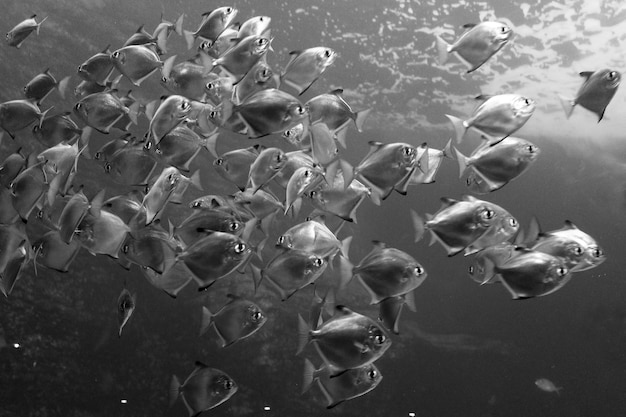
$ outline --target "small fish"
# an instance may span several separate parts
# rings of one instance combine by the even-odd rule
[[[468,73],[472,72],[481,66],[504,46],[506,45],[513,35],[513,30],[505,23],[493,21],[484,21],[478,24],[467,24],[463,26],[466,30],[453,44],[449,44],[440,37],[436,35],[437,46],[439,57],[439,62],[442,66],[447,61],[449,54],[454,53],[468,66]]]
[[[228,181],[236,185],[240,190],[244,191],[249,180],[250,167],[257,158],[259,154],[264,148],[260,145],[256,145],[246,148],[236,149],[225,153],[218,157],[213,161],[213,165],[218,174]]]
[[[66,204],[62,211],[58,221],[60,238],[68,245],[71,241],[75,231],[83,219],[90,207],[90,202],[81,190],[73,195]]]
[[[141,143],[130,143],[126,146],[117,149],[103,164],[105,173],[109,174],[115,182],[127,185],[146,185],[158,163],[154,155]]]
[[[318,187],[325,179],[323,168],[316,166],[310,168],[305,166],[297,169],[293,174],[289,180],[286,187],[285,208],[285,215],[294,206],[294,214],[297,214],[302,197],[307,195]]]
[[[42,169],[43,163],[39,162],[20,172],[12,182],[10,186],[13,205],[15,209],[23,220],[27,220],[33,210],[40,202],[47,190],[47,180]]]
[[[233,80],[229,77],[221,77],[212,77],[209,81],[205,83],[204,90],[206,96],[213,104],[217,106],[225,100],[231,100],[233,96],[233,87],[234,89]]]
[[[21,153],[21,148],[15,152],[7,156],[4,160],[0,165],[0,183],[4,188],[9,188],[12,181],[18,176],[20,172],[27,168],[28,161],[26,157]]]
[[[242,39],[248,36],[258,35],[256,36],[264,35],[268,38],[270,35],[269,30],[269,26],[271,22],[271,17],[267,16],[255,16],[248,19],[241,24],[237,33],[237,38]]]
[[[24,94],[27,99],[36,101],[37,105],[40,105],[45,98],[56,88],[63,99],[65,98],[70,77],[68,76],[64,77],[61,81],[57,81],[47,68],[45,71],[37,75],[27,83],[24,89]]]
[[[300,315],[299,318],[299,345],[298,352],[299,354],[310,341],[314,344],[318,352],[326,364],[332,367],[331,375],[336,377],[345,370],[358,368],[372,363],[381,357],[391,345],[391,339],[387,331],[377,322],[367,316],[357,313],[342,305],[338,305],[335,309],[335,315],[323,323],[316,329],[312,330]]]
[[[208,330],[210,326],[214,327],[221,341],[221,346],[226,347],[257,332],[267,321],[267,317],[263,310],[255,303],[246,299],[231,294],[227,294],[229,301],[217,312],[213,313],[207,308],[203,306],[202,313],[202,323],[200,333],[202,335]]]
[[[174,63],[170,59],[167,66],[164,65],[162,72],[161,84],[174,94],[184,96],[191,100],[201,101],[205,94],[204,89],[205,85],[214,79],[215,75],[207,70],[205,65],[200,65],[190,61],[185,61],[178,63],[170,68],[170,64]]]
[[[107,45],[102,51],[92,56],[78,66],[77,73],[84,81],[92,82],[102,86],[104,86],[115,67],[111,56],[110,45]]]
[[[154,40],[155,38],[160,51],[163,54],[167,53],[167,40],[172,32],[176,32],[180,36],[184,36],[184,33],[182,27],[184,16],[182,13],[173,23],[168,21],[164,19],[163,14],[161,17],[161,22],[157,26],[153,32],[152,37]]]
[[[357,368],[348,370],[340,375],[333,376],[327,366],[323,366],[319,369],[315,369],[312,363],[306,358],[303,380],[303,392],[307,391],[315,380],[318,382],[319,386],[327,401],[327,409],[333,408],[341,403],[364,395],[376,388],[383,378],[381,373],[374,364],[370,364]]]
[[[25,128],[35,122],[38,122],[40,127],[46,115],[53,107],[41,112],[38,106],[31,100],[17,99],[19,100],[12,100],[0,103],[0,127],[6,131],[14,140],[15,136],[15,132]]]
[[[553,382],[548,379],[544,378],[540,378],[535,381],[535,385],[540,389],[543,391],[551,393],[556,393],[560,396],[560,391],[564,388],[560,387],[557,387]]]
[[[191,183],[201,190],[199,171],[197,171],[190,177],[185,177],[176,167],[170,166],[163,169],[153,185],[144,197],[142,204],[146,209],[146,225],[152,223],[162,211],[167,203],[171,201],[176,203],[180,203],[180,199]]]
[[[198,28],[195,32],[184,31],[184,35],[187,43],[188,49],[191,49],[196,38],[201,37],[211,41],[215,41],[221,33],[233,23],[238,13],[238,9],[231,7],[225,6],[223,7],[219,7],[210,12],[202,14],[203,19]]]
[[[459,150],[455,148],[461,178],[470,168],[487,184],[489,192],[499,189],[528,170],[540,154],[540,148],[529,141],[509,136],[492,146],[488,146],[487,142],[483,142],[483,144],[473,151],[469,158],[462,154]]]
[[[244,75],[250,71],[259,60],[262,60],[267,52],[270,48],[271,43],[271,39],[261,36],[256,36],[252,35],[240,40],[237,44],[233,46],[218,58],[214,60],[212,64],[213,68],[218,66],[224,70],[237,82],[241,80]]]
[[[153,47],[145,45],[129,45],[116,50],[111,53],[111,60],[116,69],[130,80],[134,85],[139,86],[142,82],[159,69],[164,66],[164,62],[160,60],[159,56],[155,51]],[[176,56],[172,56],[167,59],[174,60]]]
[[[248,71],[234,87],[233,93],[233,97],[238,104],[243,101],[248,97],[260,90],[278,87],[274,73],[270,66],[262,60],[260,60]]]
[[[19,249],[23,242],[27,241],[26,228],[25,224],[21,222],[15,222],[17,223],[6,225],[0,224],[0,272],[4,270],[11,261],[15,252]]]
[[[43,18],[38,24],[35,18],[38,15],[34,14],[29,18],[24,20],[11,29],[6,35],[6,41],[8,45],[14,47],[19,48],[27,37],[34,31],[38,36],[41,24],[49,17],[47,16]]]
[[[310,153],[304,150],[296,150],[298,151],[287,152],[287,164],[279,173],[275,178],[275,180],[281,187],[286,189],[289,182],[294,173],[300,168],[304,167],[314,169],[316,165]]]
[[[192,277],[183,263],[179,262],[174,262],[173,264],[165,268],[164,272],[161,274],[148,267],[140,267],[141,272],[154,287],[162,290],[170,296],[176,298],[179,292],[183,290],[192,279]]]
[[[262,150],[250,166],[249,177],[249,184],[252,189],[253,193],[265,186],[285,167],[287,160],[285,153],[280,148],[270,147]]]
[[[171,95],[161,102],[151,118],[149,129],[151,134],[151,138],[157,146],[161,139],[187,118],[192,110],[191,102],[186,97],[178,95]]]
[[[331,261],[337,253],[341,252],[343,256],[347,257],[351,238],[343,242],[339,240],[331,230],[326,225],[322,219],[317,218],[302,222],[293,226],[281,234],[277,241],[276,246],[286,250],[299,250],[311,254],[316,255],[321,258],[329,258]]]
[[[191,417],[198,416],[201,412],[209,410],[216,407],[231,398],[237,392],[238,387],[234,380],[224,372],[218,369],[211,368],[200,362],[196,362],[194,370],[181,385],[177,377],[173,375],[170,387],[170,407],[180,396],[188,411]]]
[[[616,92],[621,80],[621,74],[617,71],[609,69],[602,69],[594,72],[592,71],[581,72],[580,74],[585,80],[576,95],[575,99],[566,99],[559,96],[563,108],[568,119],[571,115],[574,108],[578,104],[583,107],[598,115],[598,123],[602,120],[606,109]]]
[[[69,142],[77,136],[83,135],[83,129],[79,128],[77,124],[70,118],[71,113],[69,112],[48,116],[42,120],[41,126],[37,125],[33,126],[33,133],[36,139],[40,141],[46,148],[52,147],[62,142]]]
[[[515,94],[501,94],[493,96],[485,95],[480,95],[475,98],[478,100],[484,100],[482,104],[477,107],[468,119],[462,120],[454,116],[446,115],[452,123],[456,133],[457,144],[461,142],[467,130],[472,127],[477,130],[487,139],[490,146],[494,145],[511,135],[524,125],[532,115],[536,106],[534,100],[526,97]]]
[[[400,334],[399,329],[399,321],[404,305],[406,305],[412,311],[416,311],[414,296],[412,291],[408,292],[408,293],[397,296],[385,298],[379,304],[379,314],[378,319],[384,324],[385,328],[397,335]]]
[[[125,326],[135,310],[136,306],[136,297],[130,293],[128,289],[124,288],[118,298],[117,303],[118,327],[119,325],[118,337],[121,337],[122,331]]]
[[[173,265],[179,243],[173,237],[170,233],[166,231],[159,225],[153,223],[148,226],[140,228],[127,235],[126,239],[121,248],[120,255],[124,257],[125,261],[132,263],[145,268],[149,268],[160,274],[164,273],[167,269]]]
[[[200,50],[212,58],[216,59],[222,56],[230,49],[238,43],[241,38],[238,35],[238,29],[234,26],[227,28],[219,35],[215,41],[207,40],[203,41],[199,47]]]
[[[78,101],[74,106],[74,114],[82,120],[83,122],[102,133],[108,134],[110,130],[124,115],[128,115],[135,124],[137,123],[137,114],[139,103],[137,103],[130,108],[124,105],[124,104],[117,95],[117,90],[103,91],[105,92],[91,94]]]
[[[25,266],[30,260],[33,255],[28,241],[24,240],[20,246],[14,251],[3,270],[0,279],[0,291],[8,298],[17,282],[21,277]]]
[[[244,232],[245,224],[236,215],[222,210],[206,208],[205,209],[197,210],[179,224],[174,231],[174,235],[186,245],[188,246],[208,235],[216,231],[230,233],[239,236]]]
[[[371,190],[354,178],[348,187],[344,187],[343,175],[336,175],[332,186],[322,183],[320,188],[311,191],[308,195],[314,208],[323,212],[335,215],[343,220],[356,223],[356,211],[364,199],[371,195]]]
[[[377,304],[387,298],[402,295],[412,291],[423,283],[427,275],[425,268],[407,253],[395,248],[388,248],[384,242],[374,241],[374,248],[361,261],[358,265],[354,266],[344,257],[341,258],[342,266],[342,288],[356,275],[371,298],[371,304]]]
[[[502,242],[488,247],[475,254],[472,264],[468,268],[468,272],[472,280],[480,284],[481,285],[494,283],[498,281],[495,271],[491,268],[488,269],[490,263],[494,265],[502,264],[513,257],[517,246],[514,244],[507,242]]]
[[[81,247],[80,243],[76,241],[65,243],[61,238],[58,231],[52,230],[45,234],[42,238],[33,242],[34,258],[35,263],[60,272],[68,272],[71,264],[76,257]]]
[[[435,182],[435,178],[438,172],[442,162],[445,157],[452,158],[453,156],[451,148],[451,138],[442,150],[429,147],[427,147],[426,152],[428,161],[426,162],[427,170],[419,169],[415,169],[409,181],[409,185],[428,184]]]
[[[280,75],[280,82],[285,84],[296,90],[297,94],[300,95],[306,91],[321,75],[328,67],[332,65],[337,57],[337,53],[333,49],[325,47],[313,47],[300,51],[294,51],[290,52],[291,57],[290,60]]]
[[[142,224],[141,219],[145,216],[145,209],[141,203],[143,199],[143,195],[139,190],[134,190],[126,194],[120,194],[112,197],[104,201],[101,208],[119,217],[124,223],[129,224],[134,217],[138,224]]]
[[[192,162],[203,148],[209,151],[214,148],[217,137],[216,133],[210,134],[206,136],[201,136],[189,127],[189,123],[183,122],[162,137],[158,144],[152,147],[160,161],[165,164],[173,166],[183,171],[188,172]]]
[[[337,160],[339,154],[339,150],[336,144],[335,136],[325,123],[317,122],[310,125],[310,139],[312,155],[315,162],[323,166],[326,166]]]
[[[411,211],[416,232],[416,241],[420,240],[426,229],[430,230],[434,239],[442,244],[448,255],[452,256],[464,250],[466,255],[477,252],[485,248],[506,241],[519,231],[519,225],[516,219],[507,211],[498,205],[466,195],[462,201],[442,197],[442,208],[433,216],[427,216],[428,220],[424,222],[415,212]]]

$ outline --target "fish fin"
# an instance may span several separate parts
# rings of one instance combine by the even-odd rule
[[[163,66],[161,70],[162,71],[162,75],[166,78],[170,78],[172,68],[173,68],[176,57],[176,55],[173,55],[169,57],[164,61]]]
[[[255,294],[263,281],[264,275],[259,267],[253,264],[250,264],[250,268],[253,281],[255,290]]]
[[[137,79],[128,79],[136,86],[140,86],[142,82],[152,75],[153,74],[160,68],[158,67],[155,68],[145,75]]]
[[[340,143],[340,144],[345,150],[347,147],[346,143],[347,129],[347,124],[346,127],[341,128],[337,129],[334,133],[334,137],[336,141]]]
[[[51,106],[43,112],[41,112],[39,119],[39,128],[41,129],[43,122],[46,116],[54,107],[55,106]]]
[[[580,76],[588,80],[594,73],[593,71],[584,71],[579,73]]]
[[[210,326],[214,321],[214,316],[208,308],[203,306],[202,309],[202,313],[201,326],[199,335],[201,336],[206,333],[206,332]]]
[[[36,30],[36,34],[39,35],[40,26],[42,25],[44,21],[46,21],[49,16],[47,16],[43,18],[37,25]]]
[[[344,182],[344,191],[351,184],[354,179],[354,167],[347,161],[343,159],[339,159],[339,164],[341,168]]]
[[[341,255],[339,256],[340,264],[340,281],[339,288],[344,289],[350,282],[354,276],[353,272],[354,268],[353,264],[349,260],[346,256]]]
[[[315,375],[316,371],[314,366],[311,361],[307,358],[305,358],[305,361],[303,375],[302,389],[301,394],[303,394],[310,389],[310,387],[314,381],[316,377]]]
[[[169,408],[170,406],[171,408],[178,398],[180,394],[180,389],[181,385],[178,379],[174,374],[170,383],[169,394]]]
[[[420,215],[417,212],[410,208],[410,213],[415,234],[414,242],[418,242],[423,238],[425,231],[425,225],[424,221]]]
[[[296,355],[299,355],[304,349],[311,339],[311,330],[309,326],[304,319],[299,313],[298,315],[298,349]]]
[[[161,103],[161,99],[155,99],[147,104],[145,108],[145,114],[148,119],[153,119],[155,113]]]
[[[196,36],[194,32],[183,30],[183,35],[185,39],[188,49],[189,51],[193,46],[194,42],[196,38]]]
[[[542,235],[541,228],[540,224],[536,216],[532,216],[528,229],[526,233],[526,239],[524,243],[527,245],[529,245],[537,241],[540,236]]]
[[[404,303],[412,312],[416,312],[417,311],[415,302],[415,298],[414,291],[412,290],[403,295],[404,297]]]
[[[105,187],[96,194],[91,201],[89,209],[89,213],[95,217],[100,217],[100,213],[104,200],[104,198],[106,191]]]
[[[192,175],[190,178],[191,184],[199,190],[203,190],[203,186],[202,186],[200,174],[200,170],[196,170]]]
[[[133,124],[137,125],[137,121],[140,105],[140,103],[136,101],[128,107],[128,116]]]
[[[461,178],[465,172],[468,166],[468,160],[470,159],[460,152],[455,146],[454,149],[459,167],[459,178]]]
[[[69,84],[70,76],[66,76],[58,83],[57,88],[61,97],[61,98],[65,99],[68,90]]]
[[[474,27],[478,24],[472,23],[468,23],[461,26],[465,29],[469,29]]]
[[[438,55],[438,64],[443,65],[447,62],[451,45],[449,44],[438,35],[436,35],[436,40]]]
[[[362,132],[363,126],[365,120],[372,110],[373,109],[369,108],[367,109],[361,110],[357,112],[356,111],[355,124],[358,132]]]
[[[348,258],[348,255],[353,236],[348,236],[341,241],[341,245],[340,252],[344,257]],[[340,229],[345,223],[346,222],[341,222]],[[336,234],[335,232],[335,236],[338,233],[338,229]]]
[[[456,142],[459,143],[462,141],[467,129],[465,122],[458,118],[454,116],[446,114],[445,116],[450,120],[452,124],[455,131],[456,137]]]
[[[182,28],[183,20],[185,15],[183,12],[177,19],[175,23],[175,32],[180,36],[184,36],[184,33]]]
[[[517,300],[526,298],[530,298],[528,297],[523,297],[512,288],[501,275],[500,277],[500,281],[506,289],[511,295],[512,299]]]
[[[560,95],[558,95],[562,107],[565,113],[567,119],[569,119],[572,113],[575,106],[576,105],[575,100],[563,97]]]

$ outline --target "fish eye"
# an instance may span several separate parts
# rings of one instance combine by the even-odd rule
[[[481,214],[483,218],[488,220],[493,218],[495,215],[495,211],[490,209],[485,209]]]
[[[267,38],[260,38],[256,40],[257,47],[258,46],[263,46],[267,44],[269,42]]]
[[[505,26],[501,26],[500,30],[502,33],[506,33],[507,32],[507,28]]]
[[[168,81],[167,77],[163,76],[161,78],[161,82],[166,83],[167,83],[167,79]]]
[[[129,250],[129,245],[125,244],[122,249],[122,251],[124,254],[128,254]]]
[[[578,256],[582,255],[584,252],[584,251],[581,247],[577,245],[573,249],[574,254]]]
[[[412,148],[408,147],[403,147],[402,151],[403,155],[408,156],[412,155],[413,151]]]
[[[381,334],[377,334],[374,338],[375,343],[380,345],[384,343],[385,343],[386,339],[385,335]]]
[[[205,84],[205,89],[210,90],[214,89],[216,87],[214,83],[215,82],[209,82]]]
[[[558,267],[556,271],[556,272],[559,277],[565,276],[568,272],[567,268],[563,267]]]
[[[152,141],[148,141],[144,144],[144,148],[145,150],[149,150],[151,149],[153,144],[152,145]]]
[[[524,98],[523,100],[524,104],[528,106],[532,104],[532,100],[528,98]]]
[[[226,14],[229,14],[233,12],[233,8],[231,7],[227,7],[226,12]]]
[[[332,51],[329,49],[325,49],[324,51],[324,55],[327,59],[328,58],[332,55]]]
[[[186,100],[185,100],[181,102],[181,110],[186,110],[192,105]]]
[[[309,178],[313,176],[313,172],[312,171],[307,169],[306,171],[305,169],[304,176],[305,178]]]
[[[98,153],[97,151],[94,155],[94,159],[98,160],[102,157],[102,153],[98,151]]]
[[[240,224],[237,222],[231,222],[228,227],[230,231],[235,231],[239,229],[240,228]]]
[[[378,372],[374,369],[370,369],[367,374],[370,379],[373,380],[377,378],[378,374]]]
[[[257,311],[253,311],[251,317],[253,321],[258,321],[262,319],[263,315],[260,311],[256,310]]]
[[[468,272],[470,275],[474,275],[475,271],[475,267],[472,265],[471,264],[468,268]]]
[[[212,48],[214,44],[214,42],[210,40],[207,40],[203,42],[202,43],[200,47],[202,50],[208,50]]]
[[[44,214],[43,210],[39,210],[37,213],[36,217],[39,219],[42,219],[44,215]]]
[[[301,115],[305,114],[306,110],[301,106],[299,106],[296,108],[296,112],[300,115]]]
[[[423,274],[424,272],[423,268],[420,266],[416,266],[414,269],[414,274],[418,276]]]
[[[526,150],[530,153],[534,153],[535,152],[535,148],[534,146],[529,144],[529,145],[526,146]]]
[[[313,190],[314,191],[309,192],[308,196],[310,197],[308,198],[315,198],[317,194],[317,191]]]
[[[116,51],[112,53],[112,57],[115,59],[118,59],[120,55],[120,52],[118,51]]]
[[[277,244],[282,246],[285,242],[286,240],[286,236],[282,235],[278,238]]]
[[[234,248],[235,253],[239,254],[243,253],[246,249],[246,245],[243,243],[237,243]]]
[[[518,225],[518,223],[516,219],[514,218],[509,218],[509,225],[512,227],[517,227]]]
[[[322,266],[324,261],[320,258],[315,258],[313,262],[313,265],[318,268]]]
[[[607,78],[610,80],[615,79],[617,75],[616,71],[611,71],[607,74]]]
[[[224,162],[223,158],[218,158],[214,161],[214,165],[218,166],[222,166],[224,163]]]
[[[111,165],[108,163],[107,162],[104,166],[104,169],[106,173],[110,173],[111,169]]]
[[[200,201],[194,201],[191,205],[192,208],[200,208],[202,205]]]
[[[600,248],[596,248],[592,251],[592,255],[596,258],[602,257],[603,256],[603,252]]]
[[[83,103],[79,102],[74,106],[75,110],[79,111],[82,106],[82,104]]]

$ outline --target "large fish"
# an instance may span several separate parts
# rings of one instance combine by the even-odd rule
[[[326,364],[331,367],[331,375],[336,376],[347,370],[361,367],[372,363],[381,357],[391,345],[391,340],[387,331],[382,327],[380,323],[364,315],[357,313],[342,305],[338,305],[335,309],[335,313],[333,317],[323,323],[316,329],[311,329],[300,315],[299,318],[299,345],[298,352],[299,354],[310,341],[314,344],[318,352]]]
[[[211,368],[200,362],[196,362],[196,366],[194,370],[181,385],[177,377],[173,375],[170,387],[170,406],[180,397],[188,410],[190,417],[197,416],[202,412],[216,407],[231,398],[237,391],[238,387],[234,380],[224,372],[218,369]]]
[[[36,21],[36,14],[33,14],[30,18],[26,19],[19,23],[9,31],[6,35],[6,41],[8,45],[14,47],[19,48],[27,37],[34,31],[38,36],[41,24],[49,17],[47,16],[39,22]]]
[[[619,86],[621,79],[621,74],[617,71],[609,69],[602,69],[594,72],[590,71],[581,72],[580,74],[585,80],[576,95],[575,99],[566,99],[559,96],[563,108],[568,119],[570,117],[575,106],[579,105],[589,110],[598,116],[598,123],[602,120],[606,108],[612,99]]]
[[[485,95],[476,96],[476,99],[485,101],[477,107],[469,118],[462,120],[454,116],[446,115],[452,123],[456,133],[457,143],[461,142],[468,128],[473,128],[479,131],[488,141],[489,145],[494,145],[515,132],[524,125],[532,115],[535,109],[535,100],[516,94],[502,94],[493,96]]]
[[[202,313],[202,322],[200,334],[204,334],[210,326],[214,327],[221,341],[221,347],[229,346],[242,339],[250,336],[260,329],[267,322],[267,317],[263,310],[255,303],[244,298],[228,294],[229,300],[219,311],[213,313],[207,308],[203,306]]]
[[[442,197],[442,208],[433,216],[427,216],[428,220],[424,222],[414,211],[411,212],[416,230],[416,241],[421,239],[426,229],[430,230],[434,239],[440,242],[450,257],[464,250],[466,255],[477,252],[485,248],[506,241],[519,231],[519,225],[516,219],[503,208],[495,204],[466,195],[462,201]]]
[[[447,61],[449,54],[454,53],[468,66],[468,73],[477,69],[504,46],[513,37],[513,30],[505,23],[493,21],[485,21],[478,24],[467,24],[463,26],[466,30],[453,44],[449,44],[440,37],[436,36],[439,59],[439,63],[443,65]]]
[[[331,409],[343,402],[352,399],[362,396],[376,388],[382,379],[382,375],[378,369],[374,364],[370,364],[357,368],[348,370],[342,374],[337,376],[333,376],[327,366],[323,366],[316,370],[312,363],[306,358],[303,380],[303,387],[302,391],[305,392],[309,389],[313,382],[317,381],[327,402],[326,409]]]

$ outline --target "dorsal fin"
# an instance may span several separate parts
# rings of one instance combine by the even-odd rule
[[[588,79],[595,73],[592,71],[582,71],[584,72],[580,72],[579,75],[584,78]]]
[[[462,26],[463,28],[468,29],[475,27],[478,24],[472,23],[467,23]]]
[[[338,305],[335,307],[336,313],[340,313],[344,315],[348,315],[353,313],[353,311],[349,308],[343,305]]]
[[[458,200],[452,198],[446,197],[442,197],[441,200],[442,204],[442,208],[446,208],[458,203]]]

